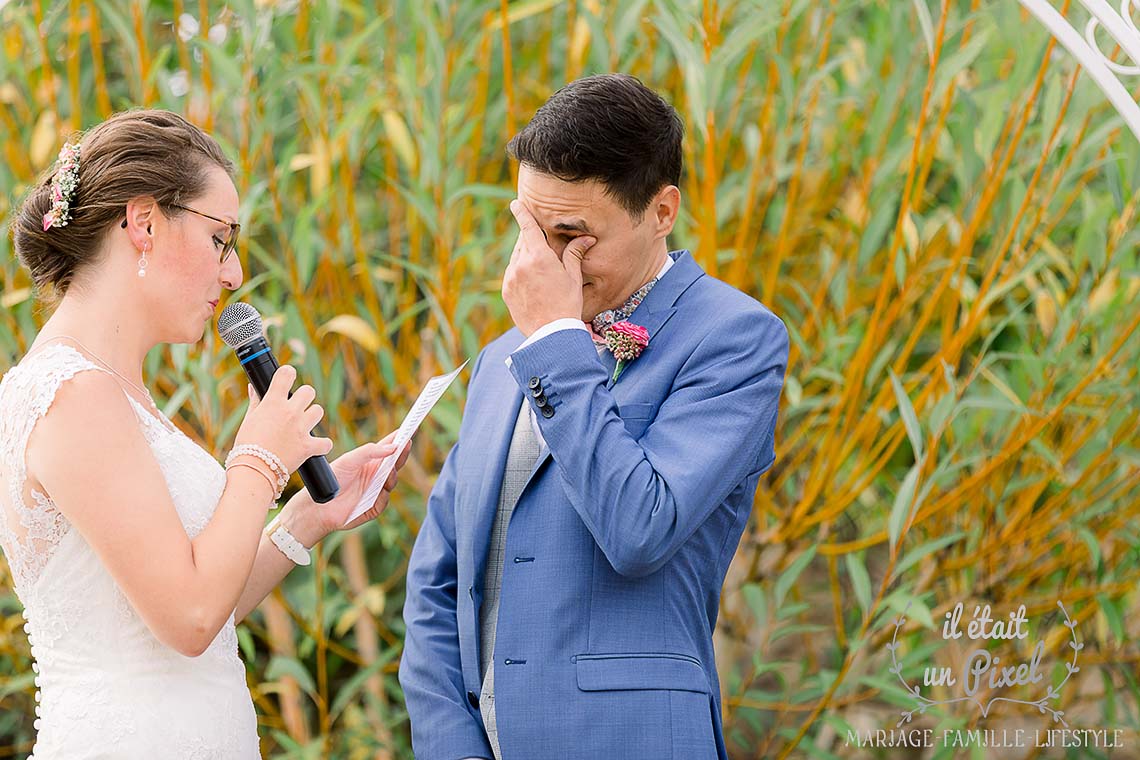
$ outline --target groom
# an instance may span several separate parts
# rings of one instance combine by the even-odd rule
[[[679,214],[682,124],[671,106],[631,76],[605,75],[576,80],[556,93],[507,147],[519,164],[518,198],[510,204],[521,231],[501,288],[515,327],[482,350],[474,368],[458,442],[444,463],[411,557],[404,615],[408,634],[400,670],[418,760],[502,759],[515,760],[700,760],[726,757],[721,727],[719,687],[712,642],[723,579],[749,516],[758,479],[774,462],[774,426],[789,346],[784,324],[756,300],[705,274],[687,251],[669,253],[665,242]]]

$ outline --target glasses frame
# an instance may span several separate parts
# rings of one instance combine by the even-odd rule
[[[204,218],[226,225],[230,228],[230,233],[227,240],[223,242],[223,247],[219,259],[219,264],[223,266],[236,249],[237,241],[241,227],[240,223],[228,221],[187,206],[179,204],[172,203],[168,206],[193,213]],[[127,220],[124,219],[120,226],[125,229],[127,226]]]
[[[223,224],[228,225],[230,229],[230,233],[227,240],[223,242],[223,248],[220,255],[219,264],[223,266],[236,249],[237,241],[241,227],[240,223],[228,221],[203,212],[193,208],[178,204],[168,204],[172,207],[187,211],[207,219]]]

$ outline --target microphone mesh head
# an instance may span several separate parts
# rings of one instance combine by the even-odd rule
[[[217,323],[217,331],[224,342],[231,347],[236,348],[263,334],[263,327],[261,317],[255,308],[245,302],[235,302],[226,307],[219,316]]]

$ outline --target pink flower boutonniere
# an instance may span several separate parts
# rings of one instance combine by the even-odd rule
[[[607,348],[613,354],[617,361],[612,377],[612,382],[616,383],[620,375],[628,363],[639,357],[643,351],[649,344],[649,334],[646,328],[624,320],[612,324],[605,332],[604,341]]]

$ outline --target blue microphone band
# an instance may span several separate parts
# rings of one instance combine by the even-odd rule
[[[255,358],[269,352],[270,348],[266,348],[243,359],[239,362],[244,365]]]

